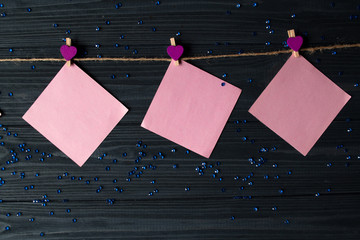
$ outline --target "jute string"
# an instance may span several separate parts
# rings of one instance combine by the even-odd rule
[[[251,52],[236,54],[210,55],[204,56],[200,56],[188,57],[180,58],[183,60],[203,60],[225,58],[236,58],[240,57],[263,56],[270,56],[289,53],[293,51],[290,49],[286,50],[282,50],[266,52]],[[151,58],[141,57],[137,58],[121,57],[103,57],[101,58],[94,57],[90,58],[75,58],[74,61],[84,62],[89,61],[110,61],[133,62],[167,62],[171,61],[171,58]],[[303,52],[311,54],[318,51],[341,49],[354,48],[360,48],[360,43],[355,43],[353,44],[339,44],[327,46],[323,46],[304,48],[301,49],[300,53]],[[66,61],[62,58],[7,58],[3,59],[0,59],[0,62],[57,62]]]

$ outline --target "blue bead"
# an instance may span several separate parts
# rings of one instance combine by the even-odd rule
[[[156,1],[155,4],[156,5],[160,5],[162,3],[160,1]]]
[[[27,12],[31,12],[33,10],[31,8],[27,8]]]
[[[0,3],[0,8],[3,8],[4,6],[4,4]]]
[[[76,223],[77,221],[76,217],[75,219],[74,217],[72,220],[73,223]]]
[[[10,229],[10,226],[6,226],[5,229],[7,231],[11,230]]]
[[[240,8],[241,6],[240,2],[239,4],[238,2],[236,5],[236,8]]]
[[[224,82],[220,84],[222,85],[220,86],[225,86],[225,82]]]
[[[46,233],[42,232],[40,234],[41,237],[45,236],[45,234]]]
[[[106,25],[110,25],[110,21],[108,20],[106,21],[105,22]]]
[[[253,7],[257,7],[258,5],[258,3],[254,2],[252,5]]]
[[[56,24],[53,24],[53,27],[56,28],[58,27],[58,24],[54,23]]]
[[[66,209],[66,212],[69,213],[71,212],[71,209]]]
[[[50,216],[54,215],[54,213],[55,212],[51,211],[49,213]]]
[[[97,26],[95,29],[96,31],[100,31],[100,27]]]

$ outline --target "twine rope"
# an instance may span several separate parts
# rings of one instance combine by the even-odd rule
[[[265,52],[252,52],[236,54],[209,55],[205,56],[186,57],[180,59],[184,60],[205,60],[209,59],[230,58],[246,57],[257,56],[272,56],[282,54],[290,53],[294,50],[289,49],[285,50],[281,50]],[[151,58],[141,57],[137,58],[119,57],[103,57],[101,58],[93,57],[91,58],[73,58],[74,61],[84,62],[91,61],[111,61],[134,62],[170,62],[172,58]],[[301,52],[312,54],[315,52],[319,51],[340,49],[355,48],[360,48],[360,43],[355,43],[353,44],[338,44],[334,45],[313,47],[305,48],[301,49]],[[7,58],[3,59],[0,59],[0,62],[59,62],[66,61],[62,58]]]

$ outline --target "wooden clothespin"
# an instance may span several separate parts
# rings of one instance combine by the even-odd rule
[[[303,42],[303,40],[301,36],[295,37],[295,30],[293,29],[287,31],[288,33],[288,37],[289,37],[288,41],[287,42],[289,46],[289,47],[293,49],[293,53],[294,57],[299,57],[299,53],[298,51],[300,48]],[[293,41],[291,41],[289,40],[291,37]]]
[[[171,46],[176,46],[175,38],[170,38]],[[175,66],[176,64],[178,67],[179,63],[179,60],[176,60],[175,62]]]
[[[70,47],[71,45],[71,38],[66,38],[66,45]],[[67,60],[67,65],[70,66],[71,66],[71,60],[69,60],[68,62]]]

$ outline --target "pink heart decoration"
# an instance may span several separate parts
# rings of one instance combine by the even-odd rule
[[[62,55],[65,59],[67,61],[68,61],[75,57],[75,56],[77,52],[77,48],[73,46],[71,46],[63,45],[62,47],[61,45],[60,51]]]
[[[295,36],[297,37],[292,37],[288,38],[287,43],[290,48],[295,51],[298,51],[301,47],[303,43],[303,38],[300,36]]]
[[[168,55],[174,60],[176,61],[177,60],[182,56],[184,49],[181,45],[176,45],[178,46],[168,46],[167,51]]]

